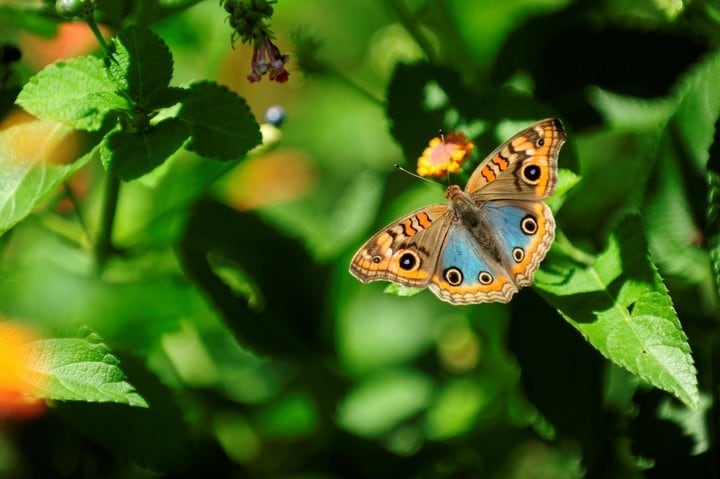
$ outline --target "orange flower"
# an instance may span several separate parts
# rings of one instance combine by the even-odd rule
[[[29,353],[26,346],[36,338],[34,333],[16,321],[8,321],[0,317],[0,418],[12,417],[17,418],[30,418],[38,415],[45,410],[45,402],[36,396],[33,387],[26,382],[28,375],[32,374],[27,368],[35,358],[28,357]]]
[[[455,132],[451,132],[442,138],[438,137],[434,137],[429,143],[429,145],[418,160],[417,172],[420,176],[429,177],[442,177],[449,173],[458,173],[462,164],[467,160],[474,146],[463,133]]]

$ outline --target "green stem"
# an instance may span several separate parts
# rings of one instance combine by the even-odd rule
[[[91,15],[85,19],[88,25],[105,52],[107,55],[109,52],[109,47],[101,33],[97,24],[94,19],[95,18]]]
[[[98,268],[101,270],[107,258],[116,251],[112,244],[112,234],[119,196],[120,184],[119,178],[111,173],[107,173],[102,209],[100,229],[95,248],[95,255]]]

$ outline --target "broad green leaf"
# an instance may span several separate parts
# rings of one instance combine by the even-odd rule
[[[183,101],[179,116],[181,120],[187,123],[191,130],[191,139],[186,148],[202,156],[222,160],[230,160],[237,159],[252,148],[260,143],[262,139],[258,125],[245,100],[225,87],[211,82],[199,82],[191,85],[190,90],[191,95]]]
[[[100,129],[105,118],[110,111],[129,108],[128,101],[116,93],[116,88],[110,80],[101,60],[90,55],[52,64],[33,76],[24,87],[18,96],[17,103],[30,113],[42,119],[60,122],[81,130],[94,131]]]
[[[639,218],[635,216],[627,216],[610,237],[606,249],[597,255],[591,265],[583,265],[557,256],[561,247],[555,246],[544,268],[536,273],[537,287],[548,302],[556,308],[568,322],[580,331],[586,339],[606,357],[637,375],[654,386],[669,391],[690,407],[697,407],[699,399],[696,373],[687,338],[678,319],[668,292],[649,257]]]
[[[128,181],[139,177],[151,171],[165,161],[176,151],[180,148],[189,135],[185,124],[174,118],[168,118],[142,132],[132,133],[117,130],[110,133],[106,136],[102,144],[101,154],[103,163],[109,170],[123,180]]]
[[[26,345],[27,363],[27,375],[24,379],[35,388],[39,396],[48,399],[68,401],[111,402],[126,404],[138,407],[147,407],[147,403],[127,381],[117,359],[95,333],[83,338],[53,338],[34,341]]]
[[[160,88],[168,86],[172,76],[173,68],[172,56],[167,46],[162,39],[146,27],[133,26],[120,31],[114,38],[110,47],[111,53],[106,62],[109,77],[115,85],[118,90],[126,92],[131,99],[138,103],[144,104],[150,94]]]
[[[57,164],[58,156],[68,155],[65,150],[72,142],[68,141],[73,133],[71,129],[61,124],[49,121],[38,120],[16,125],[0,132],[0,207],[0,233],[5,232],[32,212],[34,208],[62,183],[68,177],[92,158],[94,149],[70,164]]]

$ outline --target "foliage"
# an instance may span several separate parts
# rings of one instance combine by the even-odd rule
[[[0,7],[0,249],[0,367],[0,412],[14,427],[0,427],[0,474],[15,477],[195,477],[199,475],[266,477],[443,477],[564,478],[717,477],[717,361],[720,312],[720,36],[720,11],[714,2],[421,1],[345,2],[244,0],[223,2],[63,0],[56,14],[54,2],[10,2]],[[462,183],[487,152],[527,123],[549,116],[561,118],[568,132],[556,192],[548,202],[557,218],[556,239],[535,280],[507,305],[449,306],[426,292],[356,282],[347,271],[350,255],[373,231],[414,208],[443,201],[441,189],[396,172],[393,163],[413,165],[437,130],[463,133],[476,145],[467,169],[450,180]],[[282,105],[286,116],[259,124],[272,105]],[[47,403],[29,417],[23,401]],[[61,58],[57,47],[73,47]]]

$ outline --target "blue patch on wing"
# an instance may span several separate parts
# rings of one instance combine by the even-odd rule
[[[512,252],[513,248],[518,247],[523,248],[526,252],[529,246],[533,243],[535,236],[525,234],[522,230],[521,225],[523,218],[529,214],[529,210],[510,204],[489,202],[484,205],[483,211],[485,214],[483,220],[488,228],[492,231],[493,236],[498,240],[498,245],[501,253],[508,264],[512,264]]]
[[[482,250],[469,230],[459,224],[451,226],[451,227],[446,237],[444,250],[442,252],[440,267],[440,272],[442,275],[446,269],[453,267],[457,268],[462,272],[464,285],[475,285],[479,284],[478,275],[482,272],[489,272],[495,279],[497,269],[493,260]]]

